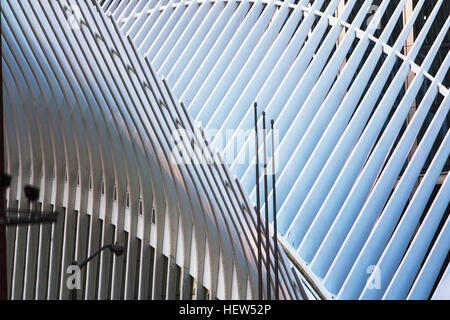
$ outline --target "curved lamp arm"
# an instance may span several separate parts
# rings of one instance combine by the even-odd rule
[[[74,265],[78,265],[80,269],[84,267],[88,262],[94,258],[102,251],[107,248],[109,248],[114,254],[118,256],[122,255],[125,249],[125,248],[124,244],[121,244],[117,243],[115,244],[111,244],[102,246],[101,248],[90,256],[84,261],[83,262],[78,264],[75,260],[71,263]]]

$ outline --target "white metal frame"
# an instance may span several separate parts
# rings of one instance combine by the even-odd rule
[[[276,152],[280,164],[277,180],[277,198],[280,204],[278,223],[282,243],[319,290],[328,298],[427,298],[432,288],[416,281],[435,281],[437,274],[429,278],[422,273],[432,259],[438,265],[445,261],[443,253],[428,256],[422,267],[418,265],[424,258],[423,248],[411,250],[404,256],[407,244],[425,241],[433,234],[450,200],[450,193],[440,192],[428,214],[430,218],[420,232],[414,234],[411,226],[417,224],[449,153],[446,139],[441,145],[417,190],[414,186],[444,119],[448,115],[449,91],[441,82],[448,71],[450,59],[448,53],[437,74],[431,75],[428,71],[449,28],[450,18],[447,19],[422,63],[418,65],[415,60],[443,2],[438,0],[410,50],[401,52],[426,1],[420,0],[413,9],[410,0],[401,0],[383,27],[380,37],[375,37],[375,28],[368,28],[365,22],[373,1],[365,1],[352,21],[348,22],[349,13],[355,8],[356,1],[349,1],[334,15],[341,1],[327,1],[325,11],[320,11],[324,1],[271,1],[267,0],[165,1],[148,3],[141,16],[136,8],[142,1],[129,1],[127,6],[114,0],[105,2],[103,9],[117,18],[127,18],[125,23],[118,22],[123,32],[129,35],[161,76],[166,79],[173,92],[205,130],[246,130],[252,128],[252,104],[255,100],[269,118],[274,118],[281,140]],[[253,157],[245,164],[240,163],[253,141],[247,138],[230,167],[252,200],[256,198]],[[437,97],[442,99],[441,105],[417,150],[410,149],[432,103]],[[393,147],[423,82],[430,83],[427,93],[397,144]],[[370,266],[381,269],[382,281],[380,289],[370,291],[367,271]],[[399,35],[392,46],[386,44],[406,6],[412,7]],[[236,132],[221,151],[224,159],[235,147]],[[396,99],[408,78],[413,79],[397,105]],[[385,0],[379,6],[377,15],[382,18],[390,2]],[[411,150],[413,155],[398,183],[400,171]],[[448,231],[444,227],[438,239],[448,239]],[[386,93],[380,98],[385,83],[389,83]],[[149,36],[144,42],[139,30]],[[412,273],[400,274],[406,267]],[[380,60],[381,68],[375,69]]]

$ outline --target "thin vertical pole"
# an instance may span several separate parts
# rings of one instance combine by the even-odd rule
[[[264,164],[264,180],[265,214],[265,228],[266,250],[266,271],[267,281],[266,279],[267,285],[267,300],[271,300],[271,293],[270,286],[271,288],[270,277],[270,239],[269,222],[268,199],[268,186],[267,163],[267,157],[266,134],[266,129],[265,112],[262,113],[263,121],[263,128]]]
[[[279,300],[279,265],[277,232],[277,219],[276,196],[276,187],[275,164],[275,149],[274,144],[275,146],[274,137],[274,120],[271,120],[272,140],[272,176],[273,210],[273,221],[274,237],[273,235],[274,243],[275,269],[274,274],[275,272],[275,300]]]
[[[6,225],[0,225],[0,300],[7,300],[7,263],[7,256],[6,233]],[[0,121],[1,125],[0,130],[0,173],[3,174],[5,169],[4,166],[4,132],[3,103],[0,109]],[[1,185],[0,188],[0,218],[6,218],[5,193],[5,186]]]
[[[257,119],[258,121],[257,114],[257,104],[255,101],[254,106],[254,110],[255,132],[255,141],[256,163],[256,202],[257,224],[258,248],[258,282],[259,300],[262,300],[262,267],[261,246],[261,228],[260,205],[259,181],[259,168],[258,145],[258,132]]]
[[[75,288],[70,289],[70,299],[73,300],[78,300],[77,288],[73,287]],[[77,266],[78,264],[76,260],[73,260],[72,263],[73,266]]]

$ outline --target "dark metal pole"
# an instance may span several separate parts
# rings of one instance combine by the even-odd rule
[[[271,300],[271,296],[270,267],[270,239],[269,222],[268,199],[268,187],[267,164],[267,157],[266,134],[266,129],[265,112],[262,112],[263,122],[263,135],[264,165],[264,180],[265,214],[265,222],[266,256],[266,274],[267,300]]]
[[[94,253],[91,255],[84,261],[78,264],[76,260],[72,260],[72,265],[77,266],[78,266],[80,271],[88,262],[89,262],[94,258],[100,254],[104,249],[109,248],[114,254],[118,256],[122,255],[126,247],[122,244],[115,243],[117,244],[111,244],[105,245],[103,246]],[[77,289],[75,289],[77,288],[71,289],[71,300],[77,300]]]
[[[78,264],[76,260],[73,260],[71,265],[78,266],[79,270],[80,270],[91,260],[95,257],[103,250],[107,248],[111,247],[111,245],[104,245],[98,250],[84,261],[82,263]],[[71,300],[78,300],[77,288],[73,288],[72,290],[71,288],[70,296]]]
[[[111,247],[111,245],[104,245],[94,253],[86,259],[86,260],[79,264],[78,265],[80,269],[84,267],[88,262],[94,258],[102,251],[107,248]]]
[[[0,225],[0,300],[7,300],[7,256],[6,233],[6,225]],[[3,103],[0,109],[0,121],[1,125],[0,132],[0,173],[3,173],[5,169],[4,166],[4,140],[3,131],[4,127],[3,125],[4,121],[3,116]],[[0,185],[0,220],[6,219],[5,192],[5,187]]]
[[[276,188],[275,165],[275,150],[274,143],[275,145],[274,138],[274,120],[271,120],[272,140],[272,186],[273,192],[273,223],[274,235],[273,237],[274,241],[275,271],[275,300],[279,300],[279,265],[277,232],[277,219],[276,196]]]
[[[259,181],[259,167],[258,144],[258,132],[257,119],[258,121],[257,114],[257,104],[255,101],[254,106],[254,110],[255,132],[255,141],[256,163],[256,202],[257,224],[258,248],[258,282],[259,300],[262,300],[262,267],[261,246],[261,228],[260,205]]]
[[[70,296],[71,300],[77,300],[77,288],[72,288],[70,291]],[[75,260],[73,260],[72,263],[73,266],[77,266],[77,261]]]

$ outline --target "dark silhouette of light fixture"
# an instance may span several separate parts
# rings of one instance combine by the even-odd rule
[[[55,222],[58,214],[56,211],[47,212],[34,209],[32,209],[32,204],[37,202],[39,200],[40,190],[38,187],[31,185],[26,185],[24,188],[24,193],[30,204],[30,208],[26,209],[10,209],[2,210],[0,217],[0,225],[4,225],[6,226],[10,225],[33,224],[50,223]],[[11,176],[5,173],[0,173],[0,187],[4,189],[8,188],[11,183]]]
[[[31,185],[26,185],[24,188],[24,192],[26,197],[30,202],[34,202],[38,200],[39,198],[40,191],[39,188]]]
[[[0,176],[0,187],[4,188],[8,188],[10,186],[11,180],[11,176],[5,173],[1,173]]]
[[[72,265],[79,266],[80,270],[90,261],[102,252],[103,250],[108,248],[109,250],[117,256],[121,256],[124,253],[125,249],[125,245],[121,243],[116,243],[114,244],[110,244],[102,246],[101,248],[90,256],[84,261],[78,264],[76,260],[72,260]],[[73,300],[77,300],[77,289],[73,288],[75,289],[71,289],[71,299]]]

